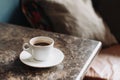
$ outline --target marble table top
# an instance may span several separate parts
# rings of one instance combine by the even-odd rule
[[[87,39],[84,39],[72,36],[56,33],[43,31],[43,30],[29,28],[15,25],[6,24],[0,23],[0,80],[82,80],[89,66],[93,60],[96,55],[99,51],[101,47],[101,42]],[[20,61],[19,57],[21,50],[22,52],[22,47],[23,43],[28,42],[30,38],[34,37],[37,36],[48,36],[54,39],[55,41],[55,45],[53,46],[59,49],[63,52],[65,56],[63,62],[56,66],[48,68],[35,68],[25,65]]]

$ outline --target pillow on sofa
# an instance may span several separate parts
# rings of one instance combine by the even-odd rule
[[[49,18],[51,24],[50,24],[55,32],[63,33],[72,35],[80,37],[92,39],[101,41],[103,44],[104,45],[109,45],[117,43],[116,39],[115,38],[112,34],[107,26],[108,25],[105,25],[101,17],[96,14],[92,6],[91,0],[75,0],[77,1],[71,0],[36,0],[36,2],[35,2],[38,7],[40,7],[39,10],[39,11],[43,9],[43,11],[47,16],[48,18],[46,20]]]
[[[119,77],[120,73],[120,67],[119,69],[120,65],[120,61],[119,63],[120,59],[120,45],[118,45],[120,44],[116,45],[103,49],[102,50],[100,53],[95,59],[91,65],[91,66],[86,75],[86,76],[97,77],[102,78],[106,80],[120,80],[120,75]],[[96,80],[98,80],[97,78]]]

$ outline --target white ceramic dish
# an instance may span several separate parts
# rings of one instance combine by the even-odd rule
[[[63,52],[56,48],[54,48],[49,58],[45,61],[40,61],[33,59],[32,55],[26,51],[22,51],[20,54],[19,59],[20,57],[21,62],[29,66],[39,68],[45,68],[55,66],[59,64],[63,61],[64,57],[64,56]]]

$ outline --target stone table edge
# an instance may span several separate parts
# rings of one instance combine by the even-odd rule
[[[91,64],[94,58],[99,52],[101,50],[102,44],[101,42],[98,42],[98,44],[90,57],[87,61],[86,64],[81,71],[81,73],[79,73],[79,74],[75,80],[83,80],[84,76],[82,76],[86,74],[84,73],[86,73],[88,68],[89,68],[90,62]]]

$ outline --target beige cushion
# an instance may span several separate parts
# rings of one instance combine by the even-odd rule
[[[108,48],[104,49],[103,48],[101,52],[96,58],[92,64],[86,75],[87,76],[95,77],[104,78],[108,80],[120,80],[120,75],[119,77],[120,73],[120,45],[115,45]]]

